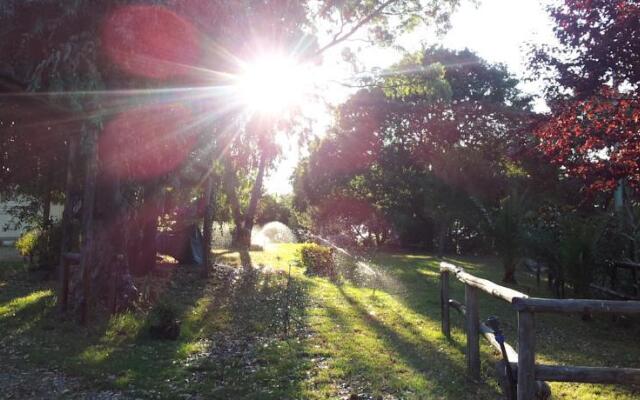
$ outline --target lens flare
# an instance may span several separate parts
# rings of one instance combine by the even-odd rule
[[[303,101],[305,93],[309,90],[310,78],[303,67],[290,58],[284,56],[270,55],[245,64],[242,71],[237,78],[237,87],[241,100],[248,108],[254,112],[272,114],[283,112],[299,104]]]

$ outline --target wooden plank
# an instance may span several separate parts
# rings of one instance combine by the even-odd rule
[[[466,356],[467,360],[467,368],[470,376],[475,379],[480,379],[480,362],[479,339],[479,306],[477,296],[477,289],[473,286],[469,285],[465,285],[465,292],[466,316],[465,320],[466,324],[467,348]]]
[[[518,370],[517,375],[518,379],[517,396],[517,400],[533,400],[536,392],[535,369],[535,330],[533,313],[521,310],[518,314]]]
[[[440,270],[443,271],[447,271],[453,273],[454,275],[458,273],[459,272],[463,271],[463,269],[452,264],[445,262],[440,262]]]
[[[593,367],[575,366],[536,365],[534,370],[536,379],[545,381],[564,382],[594,383],[605,384],[640,384],[640,369],[626,368]],[[517,371],[517,363],[512,363],[512,368]]]
[[[516,298],[513,303],[516,310],[523,311],[549,313],[596,313],[619,314],[640,314],[640,301],[626,301],[604,300],[582,299],[557,299],[535,298]]]
[[[509,288],[498,285],[488,280],[476,277],[465,272],[459,272],[456,277],[464,283],[477,288],[493,296],[504,300],[510,303],[512,303],[515,298],[525,298],[529,297],[525,294]]]
[[[450,321],[449,298],[449,271],[443,270],[441,273],[440,281],[441,285],[441,303],[442,333],[448,338],[450,338]]]
[[[498,285],[488,280],[476,277],[466,272],[461,268],[455,266],[449,263],[441,262],[440,267],[441,271],[445,270],[455,274],[460,281],[466,284],[477,288],[493,296],[504,300],[512,304],[513,298],[525,298],[529,297],[525,294],[503,286]]]

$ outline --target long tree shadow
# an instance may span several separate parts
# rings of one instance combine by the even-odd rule
[[[541,314],[536,316],[536,329],[537,355],[540,362],[550,364],[583,365],[588,366],[620,366],[638,368],[640,357],[636,347],[629,347],[629,343],[633,343],[640,333],[640,324],[624,327],[613,324],[609,317],[599,317],[587,322],[583,321],[580,315],[555,315]],[[440,321],[439,294],[439,260],[427,255],[409,255],[397,254],[381,257],[381,264],[385,265],[388,272],[402,282],[409,292],[423,295],[398,296],[405,306],[436,321]],[[483,293],[479,295],[481,319],[490,315],[498,316],[505,330],[508,342],[515,347],[517,346],[517,321],[516,314],[510,305]],[[498,283],[501,271],[495,260],[491,258],[470,260],[462,259],[445,259],[463,267],[472,274]],[[544,284],[538,289],[533,278],[521,275],[521,285],[512,287],[533,296],[551,297]],[[595,390],[610,393],[613,397],[619,394],[632,397],[638,394],[640,390],[632,386],[600,387],[589,385],[581,385],[584,391]],[[464,286],[450,277],[450,289],[452,298],[464,302]],[[465,320],[452,310],[452,326],[462,327]],[[565,383],[560,392],[565,392],[571,385]],[[580,338],[576,338],[576,332],[580,332]],[[606,356],[601,349],[607,349]]]
[[[10,289],[11,295],[3,290],[6,301],[15,305],[11,310],[10,323],[2,323],[0,329],[4,337],[17,337],[28,339],[30,346],[15,345],[10,351],[30,355],[30,364],[22,367],[28,369],[36,366],[59,370],[83,377],[95,389],[119,389],[136,396],[141,391],[154,390],[171,398],[182,395],[204,395],[222,398],[300,398],[303,380],[310,365],[301,339],[306,329],[305,315],[308,302],[306,282],[281,272],[252,269],[233,270],[229,269],[214,270],[206,283],[200,277],[200,271],[188,266],[176,266],[167,279],[159,296],[159,301],[171,304],[181,322],[181,336],[175,341],[160,341],[151,339],[148,333],[148,320],[153,312],[128,312],[109,319],[94,320],[90,328],[83,328],[68,320],[60,320],[54,308],[55,297],[51,291],[24,299],[42,286],[24,285],[22,279],[11,279],[3,289]]]
[[[226,398],[242,398],[246,397],[265,398],[300,397],[301,383],[309,364],[305,357],[304,349],[299,340],[306,330],[305,317],[308,300],[306,283],[282,272],[264,271],[254,268],[244,268],[236,273],[227,271],[226,283],[220,286],[214,295],[215,301],[211,304],[213,313],[223,317],[227,326],[211,336],[213,343],[207,356],[202,361],[200,368],[211,371],[208,382],[203,386],[203,392]]]
[[[360,301],[346,292],[343,287],[337,287],[343,298],[356,313],[358,317],[383,340],[385,347],[392,349],[395,354],[402,359],[417,372],[425,377],[429,383],[426,387],[429,392],[417,395],[424,397],[433,396],[444,396],[448,398],[467,398],[470,392],[488,399],[496,398],[501,395],[487,385],[473,383],[464,378],[465,374],[463,366],[442,352],[438,348],[439,344],[427,340],[412,324],[398,316],[399,327],[392,327],[375,315],[372,315]],[[330,315],[338,325],[349,324],[338,311],[332,311]],[[402,375],[394,375],[391,379],[396,387],[403,387]],[[373,366],[367,366],[364,360],[364,368],[376,368]]]
[[[109,319],[105,310],[99,308],[94,310],[90,323],[85,327],[77,325],[72,311],[65,316],[60,315],[55,307],[54,282],[30,283],[26,276],[13,276],[3,289],[3,296],[10,298],[9,304],[31,302],[13,313],[11,317],[1,323],[0,330],[5,338],[20,337],[11,346],[10,351],[29,361],[17,366],[27,370],[36,367],[57,370],[83,377],[94,388],[117,388],[154,379],[162,380],[162,368],[171,364],[171,359],[183,343],[179,341],[168,343],[152,343],[145,333],[145,319],[148,314],[142,311],[129,311]],[[184,315],[202,295],[205,284],[189,277],[188,289],[178,295],[175,289],[185,283],[181,277],[183,270],[168,279],[160,295],[173,298],[178,314]],[[198,276],[198,272],[190,271],[186,275]],[[109,380],[103,379],[106,375],[113,377]],[[190,267],[176,267],[177,270]],[[31,292],[25,296],[19,295]]]

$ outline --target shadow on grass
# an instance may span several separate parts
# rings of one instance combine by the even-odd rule
[[[424,392],[412,393],[418,398],[442,397],[447,398],[468,398],[469,393],[474,393],[480,398],[499,398],[500,394],[487,385],[474,383],[465,378],[465,371],[460,359],[456,361],[437,347],[442,345],[436,341],[430,341],[419,331],[415,325],[398,314],[392,317],[395,321],[385,321],[373,313],[369,312],[363,302],[346,292],[343,287],[338,287],[339,292],[360,320],[380,338],[386,350],[390,350],[425,380],[412,386],[421,388]],[[401,388],[405,385],[403,373],[394,374],[388,378],[393,386]],[[339,326],[349,323],[333,310],[330,314]],[[359,364],[358,368],[375,369],[379,366],[371,365],[362,359],[353,361]],[[400,393],[404,396],[408,393]]]
[[[640,348],[628,345],[635,342],[640,334],[640,321],[626,328],[613,324],[609,316],[595,316],[593,321],[583,322],[580,315],[560,315],[538,314],[536,320],[537,362],[551,364],[587,366],[621,366],[635,368],[640,368]],[[439,260],[427,255],[410,255],[396,254],[378,257],[379,264],[386,265],[386,270],[414,293],[423,293],[423,296],[401,296],[401,301],[408,307],[436,321],[440,321],[439,302]],[[508,342],[516,348],[517,342],[517,322],[516,313],[510,305],[481,292],[479,298],[481,319],[495,314],[502,322]],[[569,384],[553,384],[556,395],[575,394],[576,386],[582,395],[587,397],[587,393],[598,393],[603,396],[634,398],[640,394],[640,389],[632,386],[612,385],[605,386]],[[471,259],[462,258],[446,258],[445,260],[461,266],[474,275],[502,284],[500,263],[490,257]],[[520,285],[510,287],[540,297],[552,297],[543,281],[538,289],[534,279],[521,273],[518,278]],[[459,301],[464,302],[464,289],[462,284],[454,279],[450,279],[451,296]],[[456,312],[452,310],[452,326],[462,328],[464,321]],[[481,341],[485,353],[488,349],[488,345]],[[463,342],[456,345],[465,346]]]
[[[282,274],[265,274],[251,269],[249,273],[225,275],[215,274],[206,283],[201,279],[199,271],[190,267],[177,266],[160,297],[174,306],[182,323],[181,336],[175,341],[158,341],[150,339],[147,330],[149,313],[141,311],[124,313],[109,319],[95,319],[88,328],[83,328],[68,320],[61,320],[54,309],[55,297],[50,290],[46,295],[27,296],[44,285],[32,286],[21,276],[13,276],[2,290],[2,306],[11,311],[6,321],[0,322],[0,333],[9,352],[17,355],[14,360],[3,359],[26,371],[35,367],[59,370],[81,377],[92,388],[125,389],[133,394],[147,396],[154,391],[163,399],[196,393],[227,397],[251,397],[253,393],[263,393],[262,398],[295,397],[302,379],[290,380],[292,370],[302,376],[306,363],[301,345],[287,345],[303,328],[302,323],[306,305],[306,293],[300,283],[292,283]],[[274,391],[273,382],[280,381],[280,385]]]

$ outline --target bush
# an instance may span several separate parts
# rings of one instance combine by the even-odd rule
[[[175,307],[171,304],[165,301],[160,301],[150,313],[149,318],[149,334],[154,339],[163,339],[176,340],[180,333],[180,322],[178,319],[178,313]]]
[[[307,243],[302,246],[300,250],[300,259],[302,266],[306,268],[307,273],[313,275],[335,277],[336,275],[336,267],[334,258],[333,249],[313,243]]]
[[[53,224],[46,229],[36,228],[26,232],[16,241],[15,246],[19,252],[24,257],[29,257],[31,260],[36,259],[39,267],[46,268],[54,268],[59,264],[59,260],[61,244],[61,229],[60,224]]]
[[[21,256],[25,257],[29,257],[34,256],[38,241],[41,231],[38,229],[32,229],[22,234],[19,239],[15,242],[15,246]]]

